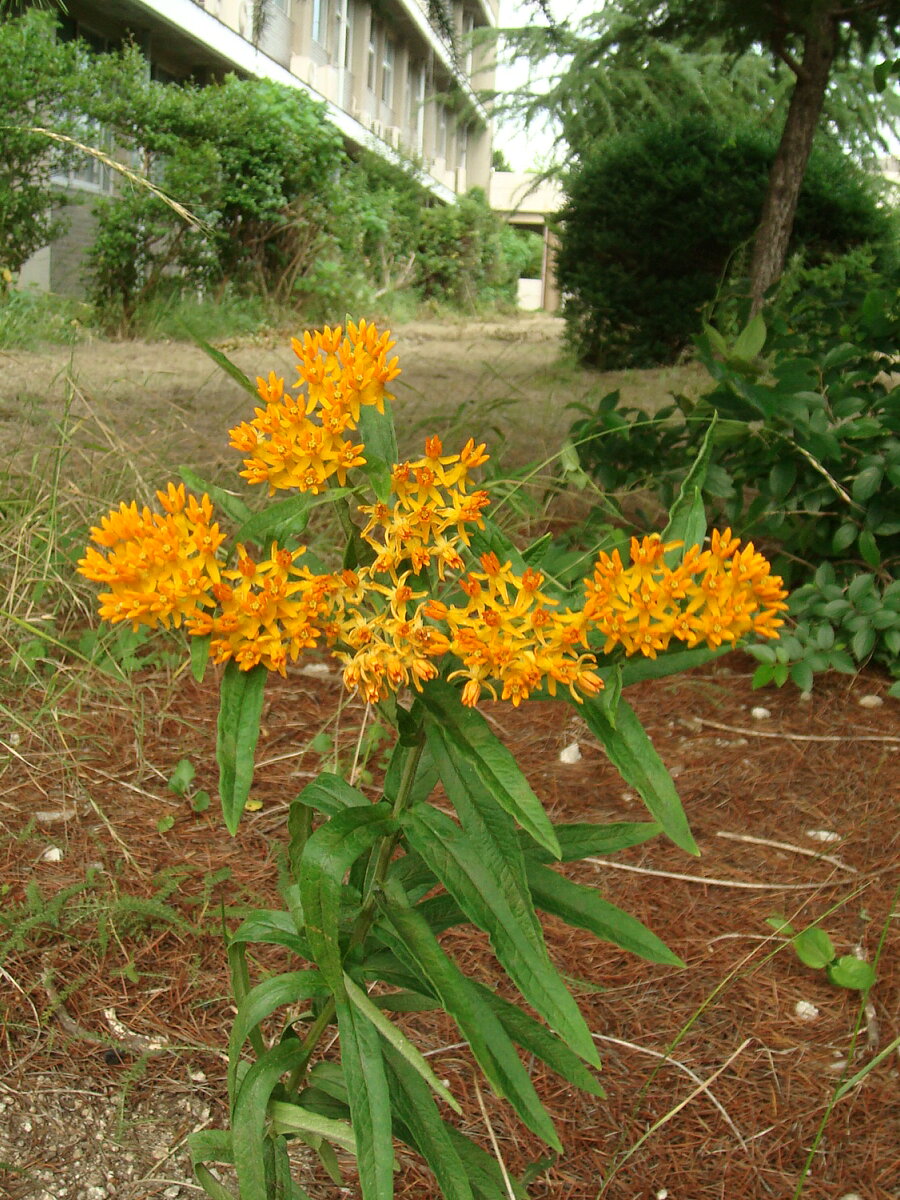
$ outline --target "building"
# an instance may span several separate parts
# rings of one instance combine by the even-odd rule
[[[363,146],[392,160],[413,159],[421,166],[420,181],[439,199],[447,202],[472,187],[490,188],[491,132],[488,116],[476,93],[493,83],[492,49],[477,46],[476,29],[496,26],[499,0],[446,0],[447,28],[429,16],[428,0],[216,0],[67,0],[62,21],[65,32],[103,50],[130,35],[142,47],[155,79],[213,81],[230,72],[243,76],[266,78],[304,92],[325,104],[330,118],[351,148]],[[90,203],[69,206],[70,234],[34,257],[22,273],[22,280],[59,292],[77,292],[81,250],[90,236]],[[114,186],[108,171],[93,159],[80,172],[59,182],[87,199]]]
[[[543,242],[543,258],[540,279],[520,279],[518,301],[521,310],[559,311],[561,300],[555,274],[555,256],[558,240],[550,225],[554,216],[562,207],[564,200],[562,188],[558,181],[543,178],[533,173],[507,172],[493,172],[488,202],[510,224],[539,234]]]

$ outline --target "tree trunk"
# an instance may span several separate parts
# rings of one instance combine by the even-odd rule
[[[804,42],[804,50],[781,139],[770,174],[767,193],[755,239],[751,267],[750,288],[753,314],[761,310],[766,292],[782,273],[794,222],[798,199],[815,134],[822,111],[825,93],[836,50],[837,24],[831,12],[824,8],[811,18]]]

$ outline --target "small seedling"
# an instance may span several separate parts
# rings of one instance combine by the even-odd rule
[[[183,758],[177,764],[172,774],[167,781],[167,785],[172,792],[181,798],[189,799],[192,812],[199,814],[203,813],[210,807],[211,798],[207,790],[199,789],[192,792],[191,785],[195,777],[195,768],[189,759]],[[159,832],[164,832],[171,828],[174,823],[174,817],[164,817],[157,825]]]
[[[875,972],[872,965],[852,955],[838,956],[829,935],[819,927],[814,925],[797,933],[789,922],[778,916],[767,919],[767,923],[779,932],[790,937],[797,956],[804,965],[814,969],[824,969],[829,980],[833,985],[853,990],[866,991],[875,983]]]

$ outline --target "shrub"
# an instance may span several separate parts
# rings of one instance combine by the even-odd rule
[[[706,117],[692,116],[673,123],[658,122],[614,138],[584,160],[569,179],[562,221],[559,273],[570,337],[583,360],[602,366],[644,366],[673,361],[700,329],[702,311],[713,299],[727,271],[740,272],[740,252],[752,236],[762,204],[775,143],[765,130],[750,126],[734,129]],[[879,244],[890,241],[891,220],[879,209],[871,181],[837,147],[822,141],[813,152],[796,217],[793,246],[804,249],[809,266],[819,264],[827,253],[841,252],[865,242]]]
[[[679,396],[675,405],[655,415],[620,408],[615,392],[577,420],[570,433],[580,448],[581,463],[606,489],[650,485],[658,503],[664,506],[682,482],[712,420],[716,421],[703,498],[718,519],[739,526],[756,540],[781,548],[775,560],[779,570],[796,589],[790,604],[797,628],[771,654],[765,647],[753,650],[762,663],[756,681],[782,683],[790,675],[800,687],[809,687],[815,670],[851,670],[872,659],[900,675],[900,389],[887,368],[900,338],[900,303],[896,286],[847,297],[848,305],[828,344],[825,337],[828,296],[835,279],[826,270],[820,296],[800,288],[796,327],[776,302],[776,318],[769,332],[757,317],[732,345],[710,327],[698,341],[698,352],[716,384],[695,403]]]

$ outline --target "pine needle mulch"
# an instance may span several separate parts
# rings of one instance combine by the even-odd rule
[[[824,678],[805,704],[794,690],[752,692],[749,662],[734,655],[713,668],[631,689],[630,698],[678,783],[702,856],[693,860],[659,838],[609,859],[569,868],[659,934],[688,964],[682,972],[653,966],[549,918],[545,930],[553,958],[570,978],[603,1057],[606,1100],[586,1097],[532,1063],[535,1082],[559,1129],[566,1153],[555,1162],[488,1091],[479,1091],[469,1054],[451,1023],[430,1013],[409,1015],[406,1025],[463,1105],[462,1127],[519,1174],[535,1163],[529,1194],[537,1200],[730,1200],[793,1196],[817,1138],[803,1193],[810,1200],[900,1198],[900,1054],[889,1048],[900,1032],[897,887],[900,880],[900,734],[896,700],[865,708],[862,696],[884,696],[888,681],[877,675]],[[159,670],[115,687],[25,692],[0,730],[0,885],[6,917],[0,929],[0,1012],[4,1020],[0,1073],[0,1193],[16,1200],[140,1200],[195,1197],[184,1142],[193,1129],[225,1123],[225,1043],[232,1013],[220,932],[249,908],[278,903],[276,888],[287,803],[324,762],[316,734],[327,728],[343,765],[353,759],[363,709],[344,705],[335,672],[299,674],[268,687],[254,798],[262,803],[230,840],[212,807],[199,813],[165,783],[182,757],[197,767],[192,787],[214,793],[215,690]],[[570,705],[485,708],[555,819],[644,820],[646,812],[606,762]],[[798,928],[820,921],[841,954],[880,955],[868,1005],[801,963],[765,919],[784,914]],[[456,931],[445,940],[464,968],[493,986],[497,973],[484,937]],[[430,1200],[438,1195],[428,1171],[398,1145],[396,1193],[400,1200]],[[304,1161],[300,1181],[314,1200],[358,1195],[349,1161],[344,1190]],[[881,1054],[874,1068],[828,1111],[836,1087]],[[259,972],[285,968],[276,948],[253,959]],[[560,762],[560,751],[578,743],[580,761]]]

